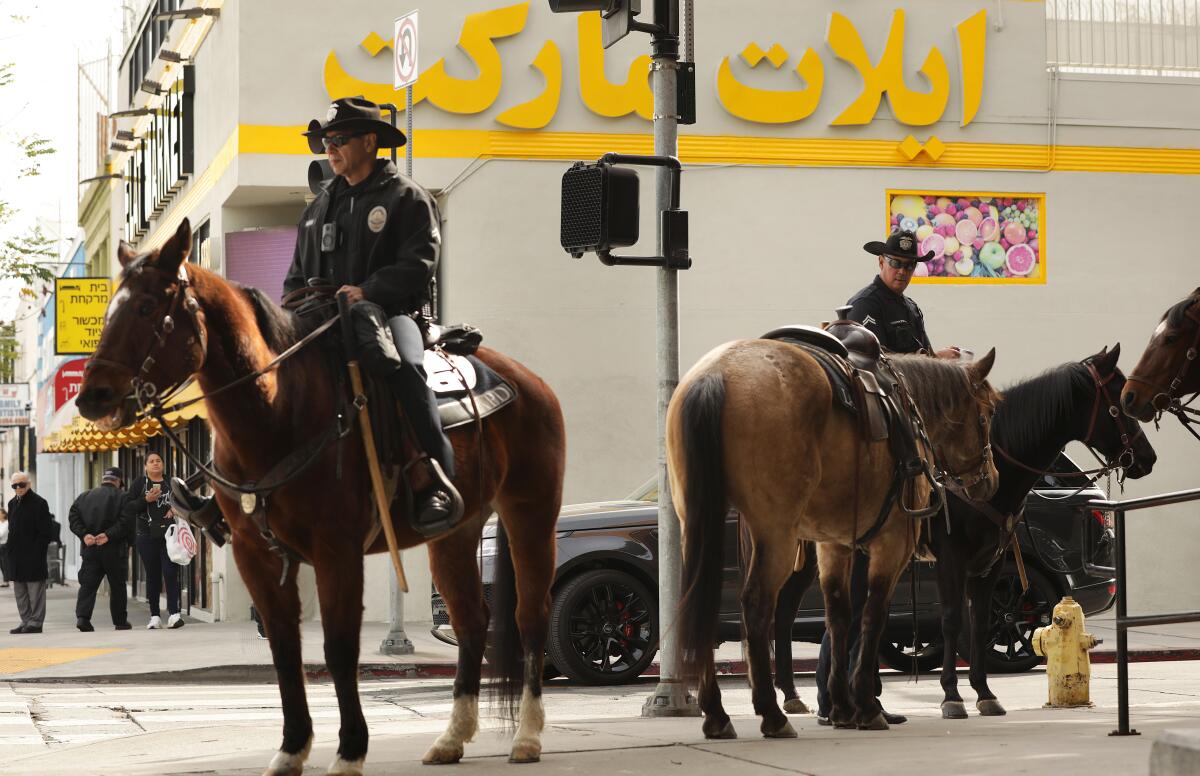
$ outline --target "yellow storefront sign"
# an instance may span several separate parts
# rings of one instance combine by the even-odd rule
[[[98,345],[111,292],[111,280],[107,278],[55,278],[56,355],[87,355],[92,353]]]

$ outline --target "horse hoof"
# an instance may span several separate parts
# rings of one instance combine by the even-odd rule
[[[979,700],[976,705],[978,710],[982,716],[1002,716],[1006,715],[1006,711],[997,699],[987,699],[985,700]]]
[[[704,734],[706,739],[737,739],[737,734],[731,720],[727,719],[724,726],[714,732],[710,732],[706,727]]]
[[[536,763],[540,761],[541,747],[540,741],[529,741],[515,742],[510,753],[509,762],[516,764]]]
[[[969,717],[962,701],[946,701],[942,703],[941,708],[943,719],[965,719]]]
[[[836,729],[853,729],[857,727],[854,721],[849,718],[841,718],[831,717],[832,726]]]
[[[764,738],[779,739],[788,739],[797,737],[797,733],[790,723],[785,719],[780,727],[772,731],[763,731]]]
[[[866,722],[861,722],[856,726],[860,730],[887,730],[891,728],[881,712]]]
[[[363,776],[363,767],[365,758],[361,758],[357,760],[349,761],[343,759],[339,756],[329,768],[326,773],[330,776]]]
[[[784,701],[783,708],[784,712],[791,714],[808,714],[812,712],[800,698],[792,698]]]
[[[423,764],[430,765],[455,764],[459,762],[463,755],[463,748],[461,745],[455,746],[436,744],[427,751],[422,760]]]
[[[299,753],[288,753],[281,750],[277,752],[264,772],[263,776],[302,776],[304,765],[310,753],[312,744],[312,737],[310,736],[306,744]]]

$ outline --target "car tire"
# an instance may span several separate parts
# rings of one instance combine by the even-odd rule
[[[1050,623],[1053,609],[1059,598],[1058,588],[1042,571],[1027,564],[1026,569],[1029,585],[1028,593],[1022,593],[1019,574],[1014,564],[1007,562],[994,586],[988,635],[989,641],[985,648],[985,663],[988,674],[1020,673],[1028,671],[1042,663],[1044,659],[1035,654],[1032,645],[1032,635],[1034,630]],[[959,645],[959,656],[969,662],[969,635],[965,629]]]
[[[649,666],[657,651],[658,643],[657,601],[644,584],[629,573],[614,569],[588,570],[567,580],[555,593],[551,608],[548,648],[550,661],[561,673],[574,682],[591,685],[613,685],[632,682]]]
[[[911,673],[913,669],[913,649],[911,645],[902,644],[884,634],[880,641],[878,653],[881,662],[889,668],[904,673]],[[939,634],[933,641],[919,641],[916,653],[916,665],[919,673],[929,673],[941,671],[944,652],[942,638]]]

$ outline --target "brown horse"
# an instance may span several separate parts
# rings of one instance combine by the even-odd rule
[[[108,310],[101,341],[86,370],[78,404],[83,415],[110,429],[133,420],[132,386],[141,386],[144,400],[194,374],[207,395],[250,377],[207,400],[214,437],[214,466],[221,475],[237,483],[261,481],[271,467],[319,436],[342,405],[326,353],[318,346],[304,348],[272,370],[264,371],[273,359],[299,341],[305,324],[254,289],[243,288],[185,261],[192,241],[187,220],[161,249],[138,255],[123,243],[118,256],[124,269]],[[476,559],[483,524],[494,508],[500,516],[495,635],[493,670],[499,674],[503,700],[521,702],[510,760],[523,763],[539,759],[544,715],[541,698],[542,665],[555,563],[555,525],[561,501],[565,453],[564,424],[557,399],[543,381],[523,366],[493,350],[480,349],[477,356],[517,389],[516,402],[484,420],[480,432],[469,426],[451,433],[467,515],[454,530],[427,543],[435,584],[446,600],[460,646],[453,709],[447,729],[424,757],[427,763],[456,763],[477,730],[481,667],[490,620]],[[357,673],[363,605],[363,555],[386,549],[374,523],[365,457],[356,426],[348,438],[323,448],[302,476],[267,496],[268,531],[316,572],[327,663],[341,708],[338,756],[328,773],[361,774],[369,736],[358,695]],[[313,738],[301,658],[296,564],[287,565],[241,508],[246,499],[219,487],[216,498],[233,531],[233,554],[267,631],[281,695],[284,720],[282,745],[265,772],[273,776],[302,773]],[[412,529],[399,500],[390,514],[402,548],[426,542]]]
[[[683,595],[678,622],[681,657],[686,676],[697,676],[705,737],[728,738],[736,735],[720,700],[713,663],[724,517],[731,506],[743,515],[752,546],[742,598],[743,630],[747,639],[753,704],[766,737],[791,737],[796,735],[777,703],[771,680],[769,644],[778,592],[795,567],[800,540],[817,541],[819,568],[832,644],[831,676],[832,720],[838,727],[887,728],[874,694],[877,649],[895,582],[914,551],[917,523],[894,504],[878,532],[864,540],[884,505],[896,464],[886,442],[861,442],[856,419],[835,406],[829,380],[816,360],[802,349],[779,341],[751,340],[728,343],[710,352],[685,376],[668,407],[667,446],[673,494],[683,530]],[[989,499],[998,479],[988,448],[989,422],[999,397],[986,381],[995,352],[966,367],[920,356],[893,358],[924,421],[929,440],[941,466],[959,473],[947,477],[972,498]],[[846,674],[850,563],[854,546],[862,544],[869,554],[869,593],[863,617],[859,661],[854,671],[852,700]],[[921,507],[929,501],[931,486],[918,478],[905,503]]]
[[[1200,393],[1200,370],[1194,369],[1193,364],[1200,355],[1200,287],[1184,299],[1171,307],[1163,316],[1143,354],[1128,378],[1121,395],[1121,402],[1126,414],[1143,422],[1155,419],[1165,412],[1175,414],[1189,431],[1199,437],[1190,427],[1198,413],[1186,406],[1192,401],[1182,402],[1183,397]]]

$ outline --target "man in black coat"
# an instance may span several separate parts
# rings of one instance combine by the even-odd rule
[[[9,631],[13,634],[41,633],[45,616],[46,592],[48,578],[47,547],[56,538],[47,501],[32,490],[29,475],[23,471],[12,474],[11,483],[15,494],[8,504],[10,530],[8,543],[14,591],[21,624]]]
[[[126,578],[128,565],[128,542],[133,533],[133,520],[123,513],[126,495],[122,488],[122,472],[116,468],[109,468],[104,473],[101,486],[87,491],[78,497],[70,508],[69,523],[71,531],[83,541],[78,579],[80,587],[76,605],[77,627],[82,632],[94,631],[91,621],[97,590],[103,578],[108,578],[110,591],[110,613],[116,630],[128,630]]]
[[[404,410],[426,465],[411,470],[417,481],[410,482],[417,496],[413,527],[428,537],[441,533],[454,526],[462,516],[462,499],[450,481],[454,475],[454,452],[440,424],[435,397],[426,383],[423,334],[413,318],[429,300],[429,289],[440,254],[440,214],[432,194],[398,172],[390,161],[376,158],[379,149],[401,146],[407,141],[402,132],[381,119],[378,106],[362,98],[342,98],[330,105],[324,122],[313,120],[307,133],[313,151],[324,148],[335,177],[324,185],[302,216],[293,262],[283,285],[286,294],[313,282],[331,284],[349,299],[364,366],[387,379]]]

